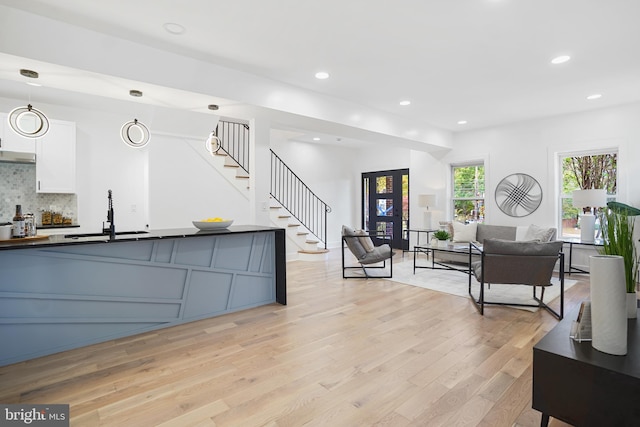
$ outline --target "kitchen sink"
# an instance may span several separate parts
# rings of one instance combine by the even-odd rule
[[[110,233],[79,233],[75,234],[70,234],[64,235],[64,238],[69,238],[74,239],[72,238],[90,237],[94,237],[103,236],[108,237]],[[148,231],[120,231],[115,233],[116,236],[125,235],[148,234]]]

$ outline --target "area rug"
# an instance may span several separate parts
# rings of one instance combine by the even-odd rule
[[[428,268],[419,268],[413,274],[413,260],[407,260],[393,264],[393,278],[387,279],[396,282],[468,298],[468,274],[463,272],[447,270],[435,270]],[[492,284],[490,288],[485,285],[485,301],[531,304],[537,304],[532,295],[532,287],[528,286]],[[551,279],[553,286],[545,288],[544,302],[548,303],[559,297],[560,293],[559,279],[555,277]],[[477,298],[480,287],[479,282],[472,278],[472,292]],[[577,281],[565,278],[565,291],[577,283]],[[538,307],[526,307],[512,306],[516,308],[531,311],[537,311]],[[375,276],[376,271],[367,270],[371,276]],[[537,295],[539,298],[541,289],[537,288]]]

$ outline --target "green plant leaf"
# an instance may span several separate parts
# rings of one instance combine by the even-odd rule
[[[635,216],[640,215],[640,209],[619,202],[613,201],[607,202],[607,207],[612,211],[618,214],[629,216]]]

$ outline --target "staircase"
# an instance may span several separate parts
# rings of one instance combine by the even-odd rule
[[[297,251],[299,260],[323,260],[328,252],[326,231],[327,215],[332,209],[314,194],[272,150],[271,153],[271,180],[270,220],[274,225],[285,229],[289,242]],[[220,139],[220,147],[213,155],[217,167],[229,172],[224,174],[228,181],[249,197],[249,126],[245,123],[220,120],[214,134]]]
[[[314,236],[309,230],[294,217],[279,203],[271,197],[270,216],[271,221],[274,225],[285,229],[289,244],[290,243],[297,247],[298,260],[317,261],[327,259],[327,255],[330,251],[321,245],[321,241]]]
[[[270,207],[272,222],[285,228],[290,239],[299,248],[298,252],[300,260],[314,260],[325,259],[327,252],[327,214],[332,211],[329,206],[312,192],[306,184],[271,150],[271,174],[270,191],[272,199]]]

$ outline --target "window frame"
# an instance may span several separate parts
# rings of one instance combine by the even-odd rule
[[[564,181],[563,178],[563,169],[564,159],[570,157],[582,157],[607,154],[616,154],[616,194],[607,194],[607,201],[614,201],[619,197],[620,191],[620,148],[613,146],[612,147],[589,149],[580,149],[558,152],[556,158],[557,165],[556,182],[556,193],[558,196],[557,201],[556,218],[558,226],[558,239],[579,237],[579,233],[576,235],[565,235],[563,223],[564,216],[563,205],[566,200],[572,200],[572,194],[564,193],[563,188]]]
[[[474,160],[470,161],[450,164],[450,176],[451,194],[450,201],[451,217],[453,221],[457,221],[455,205],[456,205],[456,201],[481,201],[481,209],[482,213],[478,212],[478,217],[471,220],[465,218],[465,222],[474,222],[483,223],[486,219],[486,199],[487,177],[487,168],[485,160]],[[483,189],[482,196],[468,197],[455,197],[456,190],[455,173],[455,169],[460,168],[464,168],[466,167],[481,167],[483,171]]]

